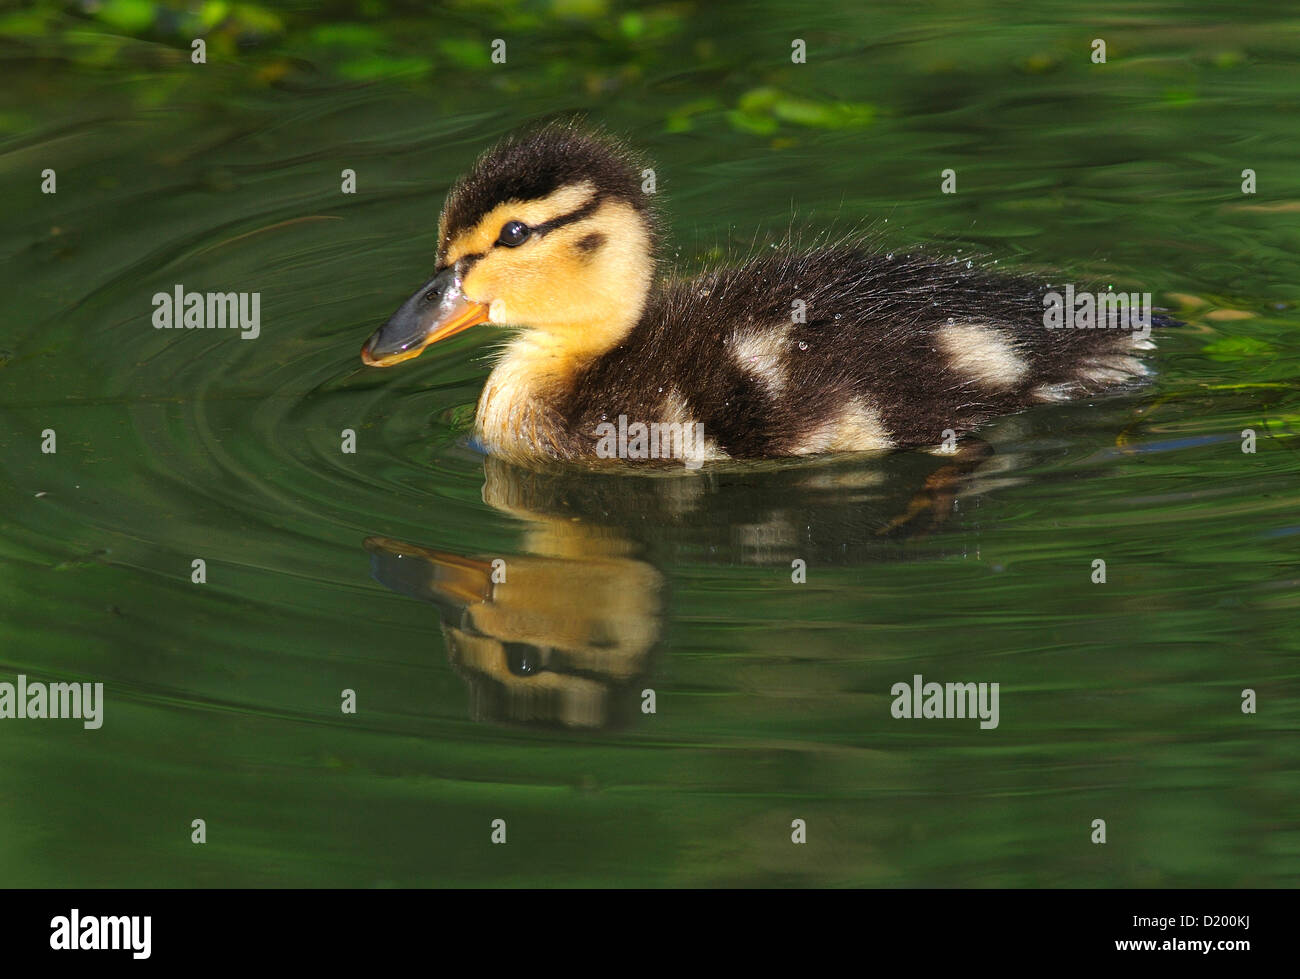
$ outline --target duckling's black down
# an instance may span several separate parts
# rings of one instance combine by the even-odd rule
[[[1128,328],[1047,328],[1044,297],[1053,289],[1040,281],[966,268],[968,264],[915,256],[885,255],[842,245],[805,252],[775,251],[737,267],[727,268],[655,289],[638,324],[620,344],[579,372],[552,403],[573,438],[560,453],[587,456],[598,425],[624,415],[631,419],[676,418],[700,423],[712,447],[735,459],[820,452],[852,405],[879,427],[883,447],[927,446],[967,433],[987,419],[1042,403],[1076,398],[1139,382],[1150,372],[1134,355],[1153,344]]]

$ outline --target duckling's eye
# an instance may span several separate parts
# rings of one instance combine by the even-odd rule
[[[516,676],[530,676],[540,671],[543,667],[540,655],[540,650],[527,644],[521,643],[507,642],[503,644],[508,672]]]
[[[508,247],[516,247],[524,242],[530,235],[531,229],[521,221],[513,220],[506,223],[501,230],[496,243]]]

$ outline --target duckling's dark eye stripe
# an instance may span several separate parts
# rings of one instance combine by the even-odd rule
[[[486,251],[485,252],[472,253],[461,256],[456,262],[460,267],[460,273],[462,277],[480,260],[486,255]]]
[[[558,216],[540,224],[533,226],[531,230],[534,235],[543,235],[566,225],[583,219],[594,213],[602,203],[602,199],[598,194],[585,204],[571,212]]]
[[[600,196],[596,196],[585,204],[571,212],[556,217],[530,228],[531,235],[542,235],[589,216],[597,210],[603,201]],[[457,261],[461,268],[461,275],[465,274],[480,260],[486,255],[486,251],[463,255]],[[491,247],[502,247],[501,242],[494,242]]]

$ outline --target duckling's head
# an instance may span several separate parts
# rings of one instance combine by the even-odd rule
[[[567,124],[552,124],[505,140],[483,155],[449,193],[439,223],[437,272],[366,342],[361,359],[371,366],[389,366],[419,355],[427,346],[482,322],[518,327],[574,356],[599,353],[616,345],[636,323],[644,308],[654,274],[654,222],[639,165],[612,139]]]

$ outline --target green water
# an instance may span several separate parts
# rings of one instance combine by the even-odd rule
[[[1300,166],[1300,16],[1281,5],[1196,3],[1002,5],[953,2],[859,10],[849,4],[615,7],[594,3],[458,5],[432,17],[400,4],[369,4],[370,17],[289,6],[258,35],[215,34],[207,65],[193,65],[175,29],[111,23],[46,3],[0,18],[0,197],[5,202],[0,257],[0,678],[104,683],[103,728],[66,720],[0,720],[0,884],[9,886],[450,885],[1290,886],[1300,871],[1297,627],[1300,616]],[[577,109],[652,155],[679,269],[762,233],[867,225],[889,249],[930,242],[946,252],[1152,294],[1189,324],[1161,340],[1154,383],[1135,393],[1033,410],[983,430],[993,454],[972,468],[917,453],[661,478],[522,471],[483,458],[466,441],[491,342],[471,332],[394,371],[361,371],[360,343],[431,270],[436,217],[448,185],[491,140],[527,120]],[[193,291],[260,291],[261,335],[152,329],[152,295],[180,284]],[[890,687],[913,678],[1000,683],[1000,724],[892,718]],[[500,608],[468,613],[432,575],[429,552],[507,562]],[[549,668],[522,676],[467,652],[497,637]],[[493,37],[509,41],[506,65],[487,60]],[[808,64],[790,63],[791,38],[807,40]],[[1089,62],[1092,38],[1108,40],[1107,64]],[[942,169],[957,171],[957,195],[938,192]],[[341,169],[356,170],[357,194],[340,193]],[[491,844],[492,820],[506,820],[508,844]],[[807,844],[791,843],[791,820],[806,820]],[[57,171],[57,194],[41,194],[43,169]],[[1106,820],[1106,845],[1090,843],[1094,819]]]

